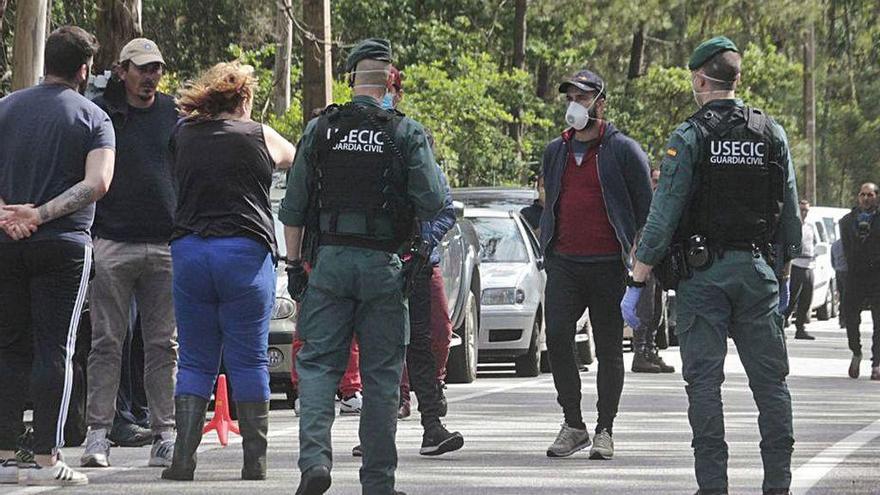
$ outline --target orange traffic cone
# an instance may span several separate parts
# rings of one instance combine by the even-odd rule
[[[210,422],[204,427],[203,434],[216,429],[221,445],[225,447],[228,443],[228,434],[230,431],[236,434],[240,434],[238,426],[231,418],[229,408],[226,378],[224,374],[220,374],[218,378],[215,396],[214,414]]]

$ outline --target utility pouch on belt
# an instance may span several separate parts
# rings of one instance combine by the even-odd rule
[[[670,246],[666,256],[654,267],[653,272],[655,277],[663,290],[672,290],[677,289],[680,281],[690,277],[690,273],[685,258],[685,250],[683,244],[677,243]]]
[[[704,237],[700,235],[692,235],[687,242],[687,250],[685,259],[688,267],[701,271],[707,269],[712,265],[713,259],[713,252],[709,247]]]

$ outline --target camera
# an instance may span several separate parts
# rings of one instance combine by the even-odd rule
[[[866,241],[870,234],[871,227],[871,223],[867,221],[859,221],[856,226],[857,234],[859,238],[862,242]]]

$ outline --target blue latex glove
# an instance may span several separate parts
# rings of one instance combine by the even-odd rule
[[[790,292],[788,280],[779,280],[779,305],[778,312],[781,314],[785,314],[789,306]]]
[[[642,293],[643,288],[639,287],[627,287],[626,291],[621,301],[620,305],[623,318],[626,324],[630,326],[633,329],[638,329],[640,322],[636,313],[636,309]]]

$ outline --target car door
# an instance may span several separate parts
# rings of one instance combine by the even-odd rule
[[[439,246],[440,252],[440,267],[444,282],[448,305],[448,311],[450,316],[454,315],[454,309],[458,301],[460,294],[464,292],[461,286],[463,279],[463,266],[464,250],[462,244],[462,236],[461,227],[457,222],[447,233],[444,237]]]
[[[834,276],[830,258],[830,238],[828,233],[825,228],[824,222],[820,218],[812,222],[816,244],[814,248],[815,257],[813,275],[813,284],[814,288],[811,308],[815,308],[825,303],[831,280]]]

